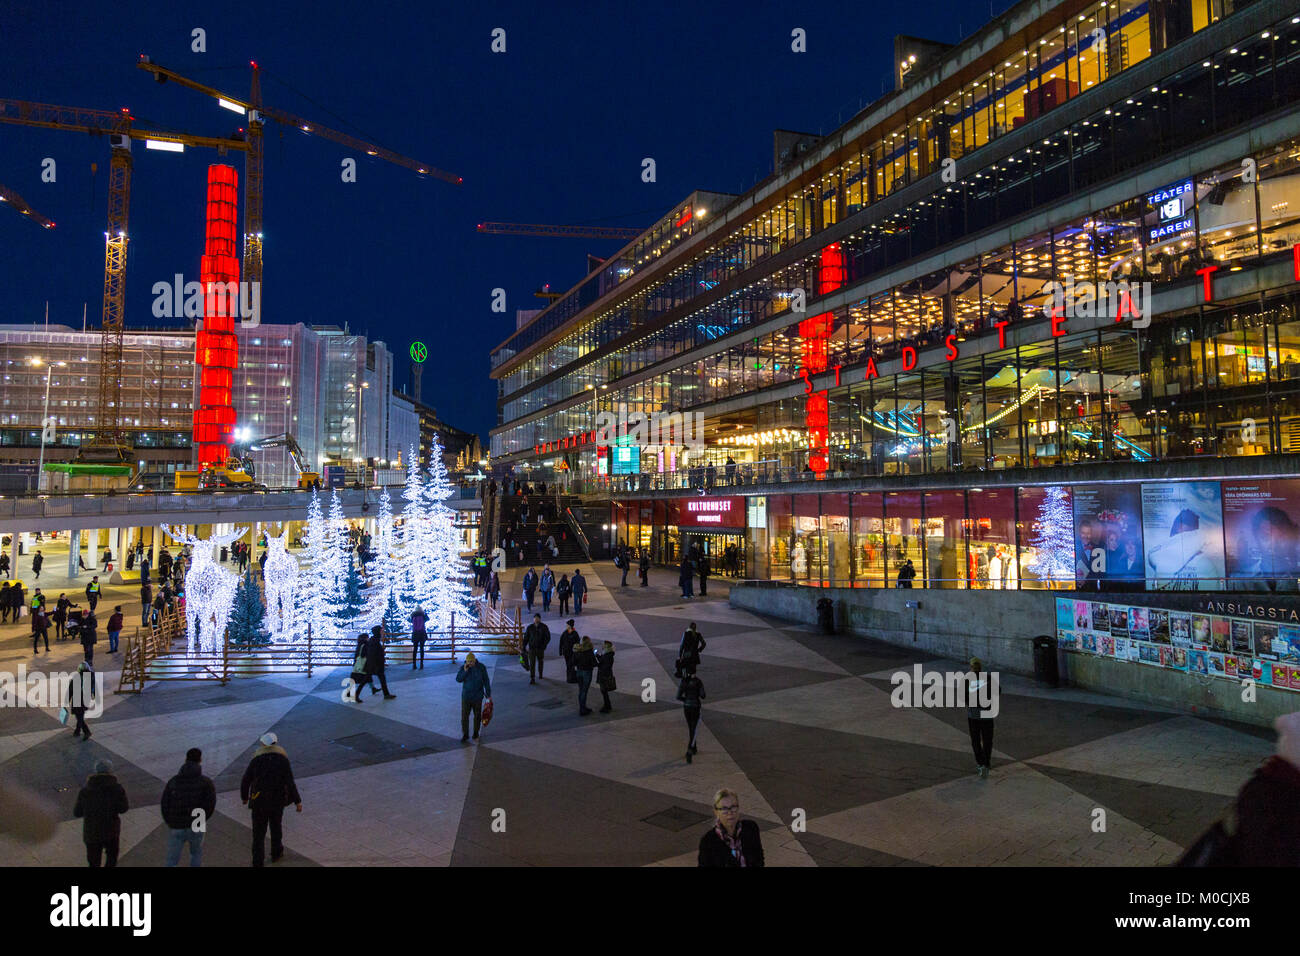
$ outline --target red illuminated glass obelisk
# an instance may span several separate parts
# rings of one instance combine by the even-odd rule
[[[239,313],[239,299],[237,291],[240,275],[237,241],[237,170],[227,165],[211,165],[208,170],[205,245],[200,269],[204,300],[202,327],[196,334],[196,362],[200,370],[199,402],[193,413],[193,441],[197,451],[197,464],[200,469],[207,463],[225,465],[234,436],[235,414],[232,399],[232,381],[237,362],[237,340],[233,329]]]

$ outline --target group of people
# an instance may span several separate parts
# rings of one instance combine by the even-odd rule
[[[302,803],[286,751],[280,746],[275,732],[264,733],[240,781],[240,801],[251,810],[252,834],[252,865],[258,867],[264,866],[266,834],[270,831],[272,864],[284,856],[282,822],[284,809],[291,805],[302,813]],[[204,839],[216,811],[216,790],[214,782],[202,772],[202,750],[190,748],[178,773],[165,784],[160,801],[161,816],[169,832],[164,861],[166,867],[178,866],[182,849],[188,846],[190,867],[201,866]],[[121,816],[131,808],[125,788],[115,775],[112,760],[99,759],[77,796],[73,811],[74,817],[84,820],[82,833],[89,867],[116,867],[120,850]]]
[[[699,579],[700,596],[707,596],[707,580],[712,572],[709,556],[697,541],[684,551],[679,568],[679,581],[682,591],[682,598],[694,598],[694,581],[697,574]]]
[[[625,544],[621,544],[616,551],[614,561],[616,567],[622,571],[621,587],[627,587],[627,576],[632,565],[634,556],[632,550]],[[649,556],[644,549],[640,549],[640,555],[637,561],[638,574],[641,587],[648,587],[648,573],[650,566]]]
[[[529,567],[522,580],[522,595],[528,612],[532,612],[539,590],[541,595],[543,613],[549,612],[553,595],[559,605],[558,614],[569,614],[569,605],[572,600],[575,615],[580,614],[587,599],[588,587],[587,582],[580,569],[576,569],[572,578],[562,572],[558,582],[548,563],[539,575],[534,567]],[[494,607],[499,593],[499,577],[493,572],[489,593]]]

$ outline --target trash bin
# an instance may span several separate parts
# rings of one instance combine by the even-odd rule
[[[820,598],[816,604],[818,619],[818,624],[823,634],[835,634],[834,617],[834,605],[832,600],[828,598]]]
[[[1057,641],[1055,637],[1046,635],[1041,635],[1033,639],[1034,675],[1036,679],[1045,683],[1052,687],[1059,687],[1059,680],[1057,649]]]

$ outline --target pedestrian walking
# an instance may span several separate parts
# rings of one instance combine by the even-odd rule
[[[97,619],[92,611],[88,611],[83,617],[80,629],[80,641],[83,647],[85,661],[93,666],[94,647],[97,642]]]
[[[32,559],[32,569],[35,580],[39,580],[40,573],[44,561],[42,552],[38,549]]]
[[[577,674],[579,713],[580,717],[588,715],[593,712],[587,705],[588,694],[593,678],[593,673],[597,665],[594,647],[589,637],[584,635],[574,651],[574,666]]]
[[[616,682],[613,671],[615,653],[613,643],[607,640],[603,644],[603,649],[596,653],[597,666],[596,681],[602,695],[603,703],[600,713],[608,713],[612,712],[610,693],[616,689]]]
[[[140,587],[140,598],[142,610],[142,626],[148,626],[150,622],[151,607],[153,598],[153,590],[151,584],[145,579]]]
[[[265,838],[269,827],[271,840],[271,863],[277,862],[284,854],[282,820],[284,808],[292,804],[298,813],[302,813],[302,800],[295,783],[290,762],[275,733],[267,732],[258,739],[262,745],[255,753],[242,778],[240,790],[241,801],[252,811],[252,866],[261,868],[264,864]]]
[[[12,589],[8,582],[5,581],[0,584],[0,624],[7,624],[10,610],[11,594]]]
[[[543,613],[548,613],[550,608],[553,593],[555,586],[555,580],[553,572],[547,563],[544,567],[540,579],[539,585],[542,597],[543,607]]]
[[[988,689],[988,677],[981,677],[982,663],[979,658],[971,658],[969,664],[975,679],[967,681],[967,711],[969,732],[977,765],[977,773],[982,777],[987,777],[991,766],[992,745],[994,729],[994,720],[991,701]]]
[[[89,740],[92,735],[85,718],[86,711],[96,695],[95,672],[90,664],[84,661],[78,664],[77,673],[69,684],[68,697],[66,703],[71,716],[75,718],[73,736],[80,737],[84,734],[83,742]]]
[[[559,641],[559,652],[565,661],[566,671],[566,679],[568,683],[577,683],[577,677],[574,665],[574,650],[580,642],[580,637],[574,626],[574,619],[568,619],[566,630],[562,632]]]
[[[86,587],[85,592],[88,601],[90,612],[93,614],[97,606],[100,594],[99,578],[97,574]]]
[[[427,616],[419,604],[410,617],[412,625],[412,669],[416,669],[418,657],[419,668],[423,670],[425,655],[425,645],[427,638],[426,626]]]
[[[916,572],[912,561],[908,559],[903,567],[899,570],[896,583],[896,587],[910,589],[913,587],[913,580],[916,576]]]
[[[615,563],[616,567],[621,570],[622,574],[620,587],[627,587],[627,576],[630,564],[627,550],[625,546],[620,546],[616,554]]]
[[[188,844],[191,868],[201,866],[203,840],[207,825],[212,820],[216,805],[216,792],[214,782],[202,773],[202,752],[198,747],[187,751],[184,764],[165,786],[160,803],[162,817],[170,831],[165,858],[165,867],[178,866],[182,847]]]
[[[700,585],[700,596],[707,596],[707,580],[711,573],[711,565],[708,555],[702,553],[698,556],[697,567]]]
[[[160,624],[163,615],[166,609],[166,602],[163,593],[159,592],[154,596],[152,620],[154,625]]]
[[[695,622],[691,622],[681,639],[677,661],[677,677],[681,676],[683,672],[697,670],[701,661],[701,655],[707,644],[703,636],[699,633]]]
[[[648,587],[648,572],[650,565],[649,555],[643,549],[639,561],[640,587]]]
[[[572,592],[572,585],[566,573],[562,575],[556,587],[556,595],[559,602],[559,613],[562,615],[569,613],[569,604]]]
[[[66,639],[66,626],[69,608],[76,606],[61,592],[56,602],[56,607],[52,617],[55,624],[56,636],[56,642]]]
[[[761,867],[765,865],[759,827],[755,821],[741,818],[739,797],[734,791],[724,788],[716,793],[713,802],[716,820],[714,827],[703,835],[699,844],[698,863],[699,867]]]
[[[474,716],[473,739],[478,740],[481,726],[483,702],[491,699],[490,679],[486,668],[472,652],[467,654],[461,668],[457,671],[456,678],[457,682],[462,684],[461,701],[462,744],[468,742],[470,738],[468,718],[472,710]]]
[[[535,614],[533,623],[526,629],[523,642],[527,652],[529,662],[530,684],[536,684],[536,678],[543,677],[544,652],[550,641],[551,635],[548,627],[542,622],[540,614]]]
[[[697,676],[693,668],[685,670],[675,698],[683,703],[684,714],[688,727],[688,745],[685,756],[687,763],[691,763],[694,755],[699,752],[696,741],[698,725],[701,716],[702,702],[706,695],[702,681]]]
[[[0,577],[7,578],[10,570],[10,562],[8,554],[0,551]]]
[[[33,639],[33,654],[39,652],[39,643],[43,638],[45,646],[45,651],[49,653],[48,624],[43,601],[38,601],[34,595],[30,614]],[[36,595],[40,593],[38,588]]]
[[[500,583],[499,572],[492,572],[490,584],[488,590],[491,602],[491,606],[495,609],[497,605],[500,593]]]
[[[395,699],[396,695],[389,692],[386,682],[385,659],[385,649],[382,637],[384,627],[380,624],[373,627],[366,645],[367,672],[372,678],[371,684],[372,696],[382,690],[385,700]],[[373,677],[378,677],[380,688],[374,687]]]
[[[129,805],[125,790],[114,775],[112,761],[105,758],[96,762],[94,770],[78,794],[73,812],[75,817],[83,819],[83,841],[86,847],[88,865],[92,868],[117,866],[120,843],[120,815],[128,811]]]
[[[570,588],[574,603],[574,612],[576,616],[582,614],[582,609],[588,589],[586,581],[582,575],[580,569],[576,569],[573,577],[570,582]]]
[[[688,554],[684,554],[679,569],[679,584],[682,590],[682,598],[693,598],[693,588],[694,572]]]
[[[120,633],[122,629],[124,619],[121,606],[116,606],[113,613],[110,617],[107,626],[107,630],[109,642],[109,653],[117,653]]]
[[[9,608],[11,612],[12,622],[16,624],[21,616],[22,609],[24,605],[24,597],[23,588],[21,582],[15,581],[10,590],[10,601]]]
[[[523,577],[522,583],[524,596],[526,600],[527,611],[531,612],[533,610],[534,596],[538,585],[539,579],[537,574],[534,568],[530,567]]]

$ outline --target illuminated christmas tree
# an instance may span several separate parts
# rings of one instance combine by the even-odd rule
[[[460,536],[455,526],[454,513],[444,502],[456,492],[449,479],[443,458],[441,442],[435,432],[430,455],[429,477],[423,492],[425,521],[425,550],[434,570],[430,600],[423,605],[430,610],[430,624],[438,630],[451,627],[453,612],[458,620],[465,623],[470,617],[471,590],[465,565],[460,555]]]
[[[1073,532],[1073,519],[1068,493],[1063,486],[1049,486],[1044,489],[1045,496],[1039,508],[1038,518],[1032,524],[1030,542],[1036,553],[1025,568],[1051,584],[1067,582],[1073,584],[1075,580],[1075,552]]]
[[[298,633],[305,638],[308,624],[311,624],[313,641],[326,644],[338,642],[342,636],[338,625],[339,613],[342,607],[339,587],[340,571],[338,558],[339,554],[331,529],[323,517],[318,493],[312,491],[303,536],[304,547],[302,557],[305,566],[300,578],[298,593]]]
[[[263,630],[266,614],[260,591],[252,577],[251,567],[240,580],[236,590],[228,624],[228,633],[232,643],[244,647],[267,643],[267,638]]]
[[[371,552],[373,556],[367,567],[368,584],[366,590],[365,606],[360,616],[360,622],[367,627],[382,622],[391,630],[388,620],[389,606],[395,606],[394,597],[397,591],[404,586],[401,577],[401,570],[395,552],[398,542],[394,527],[390,495],[385,487],[380,494],[375,530],[371,542]]]

